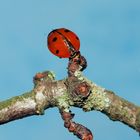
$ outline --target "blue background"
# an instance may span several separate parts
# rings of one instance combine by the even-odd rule
[[[31,90],[33,86],[32,79],[36,72],[47,70],[53,70],[56,74],[57,79],[62,79],[67,76],[66,68],[68,60],[66,59],[60,59],[54,56],[48,51],[46,43],[48,33],[53,29],[61,27],[65,27],[72,30],[77,33],[81,41],[81,52],[86,58],[88,62],[88,67],[84,73],[87,77],[99,85],[116,92],[116,94],[138,105],[140,105],[140,54],[140,0],[119,0],[115,1],[111,0],[69,0],[71,1],[62,0],[0,0],[0,81],[0,100],[4,100],[13,96],[19,95],[27,91]],[[11,122],[7,124],[0,126],[0,140],[54,140],[58,139],[65,140],[76,140],[78,139],[66,130],[63,126],[63,122],[56,107],[51,109],[47,110],[44,116],[34,116]],[[76,114],[75,121],[81,123],[91,129],[94,134],[95,140],[125,140],[139,140],[138,134],[132,129],[119,122],[113,122],[109,120],[107,116],[95,111],[85,113],[80,109],[72,108],[72,111]]]

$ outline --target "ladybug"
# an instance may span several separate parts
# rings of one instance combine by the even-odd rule
[[[61,58],[71,58],[76,54],[77,54],[78,51],[79,53],[80,45],[80,41],[77,35],[73,32],[65,28],[57,28],[59,29],[55,29],[51,31],[48,35],[47,41],[48,45],[48,49],[55,55]]]

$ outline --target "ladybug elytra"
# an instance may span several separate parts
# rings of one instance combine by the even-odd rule
[[[65,28],[58,28],[60,29],[56,29],[52,31],[48,34],[48,39],[47,41],[49,50],[55,55],[61,58],[69,58],[71,57],[79,51],[80,47],[80,41],[77,35],[73,32]]]

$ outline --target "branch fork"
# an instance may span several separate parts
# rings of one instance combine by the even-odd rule
[[[56,81],[54,73],[50,71],[41,72],[36,74],[33,79],[34,87],[31,91],[27,92],[22,95],[14,97],[5,101],[0,102],[0,124],[4,124],[14,120],[20,119],[26,117],[33,115],[43,115],[45,110],[52,107],[58,107],[59,111],[64,122],[64,126],[81,140],[93,140],[93,136],[90,130],[84,126],[80,124],[73,121],[74,115],[69,108],[72,106],[82,108],[84,112],[95,110],[99,111],[103,113],[109,117],[113,121],[119,121],[132,128],[138,132],[140,132],[140,107],[118,96],[113,92],[99,86],[92,82],[82,75],[82,71],[87,67],[87,63],[85,58],[78,52],[75,56],[69,59],[68,68],[68,77],[62,80]]]
[[[65,84],[68,90],[69,96],[72,100],[77,102],[79,99],[79,102],[83,102],[83,100],[87,99],[90,93],[90,86],[87,82],[83,81],[80,81],[74,74],[77,70],[77,69],[81,71],[85,69],[87,65],[86,59],[78,53],[75,57],[71,58],[69,62],[68,69],[68,74],[69,76],[65,82]],[[66,101],[61,100],[63,101],[59,102],[58,101],[61,116],[64,121],[64,125],[66,128],[80,139],[83,140],[93,140],[93,138],[92,134],[90,130],[84,126],[78,123],[73,122],[72,119],[74,116],[69,109],[70,105],[69,102],[66,106]],[[50,82],[47,77],[48,73],[46,72],[44,73],[37,73],[34,78],[35,87],[38,87],[40,84],[41,81],[45,81],[42,79],[45,79]],[[41,94],[44,89],[46,87],[40,86],[39,87],[39,94]],[[40,106],[38,106],[37,112],[38,110],[39,114],[42,114],[42,105]],[[36,88],[34,89],[38,90],[38,88]],[[64,102],[64,105],[61,103]],[[41,93],[40,90],[41,90],[42,90]],[[37,92],[38,94],[38,91]]]

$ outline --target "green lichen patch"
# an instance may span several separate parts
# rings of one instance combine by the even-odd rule
[[[1,110],[8,107],[17,102],[17,100],[21,100],[21,97],[17,96],[15,97],[14,97],[5,101],[0,102],[0,110]]]
[[[55,80],[55,73],[52,71],[48,71],[48,76],[51,80]]]
[[[0,102],[0,110],[1,110],[10,106],[14,104],[18,101],[22,101],[27,98],[34,98],[34,93],[32,90],[31,92],[27,92],[20,96],[16,96],[12,98],[5,101]]]
[[[128,107],[124,107],[121,111],[121,114],[123,118],[125,117],[127,121],[130,121],[134,122],[136,120],[132,120],[135,118],[133,114],[133,112],[131,112],[131,111]]]
[[[67,93],[63,94],[62,96],[58,97],[56,103],[57,101],[57,107],[60,109],[62,109],[67,112],[68,110],[69,112],[69,108],[72,104],[73,106],[73,101],[71,100],[70,99]]]
[[[23,98],[21,99],[26,98],[24,99],[29,98],[30,98],[34,99],[35,97],[35,93],[33,89],[32,91],[28,92],[25,93],[20,96],[17,96]]]
[[[84,107],[83,105],[83,110],[85,111],[89,111],[94,109],[97,110],[101,111],[106,108],[109,107],[110,103],[111,103],[109,99],[104,91],[104,89],[99,87],[94,87],[91,92],[91,94],[87,100],[86,101]]]

